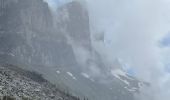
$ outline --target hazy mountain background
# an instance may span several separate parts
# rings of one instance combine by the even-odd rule
[[[139,80],[133,76],[129,75],[130,73],[124,70],[123,65],[118,57],[112,60],[110,65],[110,60],[107,64],[107,58],[99,52],[100,45],[105,42],[104,38],[104,33],[102,32],[95,34],[91,30],[89,15],[89,11],[81,2],[77,1],[72,1],[64,4],[60,6],[53,10],[49,7],[48,3],[42,0],[0,0],[0,60],[1,64],[11,64],[16,65],[29,70],[33,70],[39,73],[43,74],[43,76],[51,82],[57,85],[58,88],[68,91],[72,94],[76,96],[89,98],[89,100],[135,100],[134,96],[140,93],[140,88],[143,86],[148,86],[147,84]],[[97,48],[94,46],[99,46]]]

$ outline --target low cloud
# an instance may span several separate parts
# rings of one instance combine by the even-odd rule
[[[94,48],[103,58],[104,62],[109,65],[114,66],[114,60],[118,58],[122,59],[122,63],[124,63],[131,67],[135,73],[136,76],[140,79],[151,83],[151,88],[143,88],[141,94],[137,96],[137,100],[168,100],[170,97],[168,94],[170,94],[170,78],[169,80],[170,74],[165,69],[165,65],[169,64],[170,56],[170,48],[168,47],[164,48],[160,46],[160,42],[166,35],[170,30],[170,20],[169,15],[170,7],[170,0],[83,0],[83,2],[87,8],[89,12],[90,22],[90,26],[92,34],[92,43]],[[80,63],[85,63],[87,59],[91,59],[90,53],[82,48],[82,47],[73,50],[79,53],[81,55],[77,55],[77,59],[78,58],[84,57],[84,59],[78,59]],[[100,73],[100,71],[96,65],[94,67],[90,67],[92,71],[96,73],[96,75]],[[48,2],[53,6],[54,5],[52,2]],[[97,35],[97,40],[95,39]]]
[[[90,17],[91,30],[94,35],[99,34],[104,31],[104,41],[100,42],[93,40],[93,46],[101,55],[105,57],[107,63],[110,63],[110,65],[114,66],[113,61],[114,59],[119,58],[125,63],[126,63],[134,69],[137,77],[142,80],[147,81],[151,83],[151,88],[145,90],[140,96],[142,100],[160,100],[166,96],[167,97],[170,89],[168,84],[170,80],[168,80],[169,75],[164,67],[165,62],[164,59],[168,56],[164,54],[169,54],[168,50],[163,48],[159,46],[159,42],[166,34],[169,30],[170,25],[167,20],[169,20],[167,16],[170,16],[168,13],[168,7],[170,4],[169,0],[136,0],[138,1],[130,0],[131,1],[123,0],[87,0],[87,7],[89,11]]]

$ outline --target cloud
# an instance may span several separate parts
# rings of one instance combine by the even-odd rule
[[[162,100],[163,97],[164,100],[168,100],[170,91],[170,81],[169,77],[170,77],[169,73],[163,68],[169,63],[170,57],[170,48],[164,48],[160,47],[159,43],[162,38],[166,36],[169,31],[170,23],[170,13],[169,15],[170,7],[170,0],[86,0],[85,6],[86,6],[89,12],[90,22],[90,26],[92,34],[92,43],[97,52],[102,56],[104,61],[109,65],[114,66],[114,59],[120,58],[123,62],[129,66],[131,66],[130,71],[133,70],[138,78],[142,80],[147,81],[151,83],[151,88],[143,88],[141,94],[137,96],[138,100]],[[76,47],[75,51],[79,53],[77,58],[81,58],[84,57],[84,59],[78,59],[80,63],[85,63],[90,57],[89,52],[85,50],[81,47]],[[58,3],[61,4],[65,3],[65,0],[60,3],[53,0],[46,0],[52,8],[58,7]],[[100,74],[100,70],[95,64],[90,67],[92,72],[95,72],[95,76],[96,75]],[[97,34],[101,35],[102,32],[102,41],[98,41],[94,36],[98,36]]]
[[[55,10],[60,6],[73,0],[43,0],[48,3],[48,5],[53,9],[51,10]]]
[[[169,47],[170,45],[170,34],[167,34],[160,42],[160,46],[165,47]]]
[[[167,49],[162,48],[159,46],[159,42],[166,34],[169,30],[170,25],[168,21],[170,16],[169,12],[169,8],[170,2],[167,0],[86,0],[87,4],[88,11],[89,9],[91,30],[93,34],[99,34],[104,31],[104,42],[95,41],[93,38],[93,45],[96,50],[104,57],[106,63],[110,63],[110,65],[114,66],[113,61],[114,59],[119,58],[132,67],[135,71],[137,77],[141,79],[152,83],[152,88],[145,90],[146,94],[143,95],[144,100],[147,100],[144,96],[149,97],[145,95],[151,95],[153,98],[153,100],[160,100],[164,96],[168,96],[169,91],[168,84],[170,82],[168,79],[168,72],[167,74],[164,67],[165,59],[166,58],[170,59],[170,55],[168,58],[166,54],[170,54]]]
[[[133,66],[137,66],[137,71],[141,69],[145,66],[148,68],[152,66],[155,66],[155,62],[158,62],[159,60],[158,54],[159,50],[156,45],[157,39],[162,33],[161,34],[161,29],[159,27],[159,12],[157,11],[158,5],[159,2],[153,3],[144,0],[134,1],[128,1],[124,0],[120,1],[114,0],[102,0],[98,1],[94,0],[89,0],[87,4],[89,4],[90,19],[91,23],[91,28],[93,33],[98,33],[102,31],[106,32],[105,33],[105,43],[99,45],[97,45],[103,49],[102,53],[104,52],[108,57],[108,59],[112,59],[110,61],[118,57],[129,63]],[[98,52],[101,52],[99,48]],[[94,46],[97,48],[97,46],[95,45]]]

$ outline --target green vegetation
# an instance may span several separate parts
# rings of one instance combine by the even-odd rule
[[[16,99],[10,96],[2,96],[4,97],[0,97],[0,100],[16,100]]]

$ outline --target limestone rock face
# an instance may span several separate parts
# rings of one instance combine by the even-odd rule
[[[0,46],[1,44],[0,53],[1,57],[3,57],[2,62],[6,61],[12,63],[33,65],[37,65],[52,66],[56,65],[61,66],[76,66],[76,63],[72,48],[67,42],[66,37],[64,36],[62,31],[58,28],[57,27],[54,22],[53,17],[47,3],[42,1],[43,0],[1,0],[1,11],[2,13],[0,17]],[[64,62],[67,61],[67,63]]]
[[[66,31],[67,29],[67,34],[76,42],[79,44],[80,44],[88,48],[89,49],[91,48],[90,31],[89,22],[89,18],[87,10],[84,8],[83,8],[81,4],[75,1],[72,2],[67,4],[66,5],[59,8],[57,14],[58,12],[58,18],[61,20],[58,20],[59,25],[61,26],[59,27],[65,27]]]

